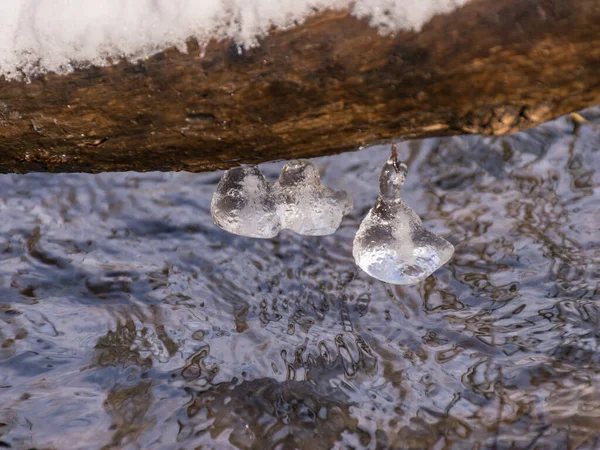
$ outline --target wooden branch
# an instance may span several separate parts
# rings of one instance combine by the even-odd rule
[[[122,62],[109,67],[82,69],[68,75],[51,74],[35,78],[29,83],[0,80],[0,172],[65,171],[184,170],[201,171],[291,157],[310,157],[357,149],[364,145],[391,138],[412,138],[470,133],[502,134],[524,129],[572,111],[600,103],[600,0],[474,0],[450,14],[434,17],[421,32],[401,32],[392,37],[382,37],[367,23],[342,12],[320,11],[301,26],[267,35],[258,47],[241,51],[231,42],[210,42],[203,57],[197,43],[189,42],[187,55],[171,49],[137,64]]]

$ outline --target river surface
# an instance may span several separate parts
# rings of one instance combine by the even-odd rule
[[[461,137],[400,143],[399,152],[410,168],[403,198],[423,217],[426,227],[451,241],[457,249],[451,262],[419,285],[406,287],[388,285],[367,276],[352,261],[352,242],[358,226],[377,196],[379,170],[389,155],[387,146],[315,160],[328,186],[351,191],[356,207],[335,235],[309,238],[285,231],[271,241],[232,236],[212,225],[210,200],[221,173],[28,174],[0,175],[0,448],[75,449],[469,449],[600,449],[600,126],[577,124],[565,117],[525,133],[503,138]],[[282,164],[266,164],[262,169],[274,180]],[[581,113],[592,121],[600,122],[600,108]]]

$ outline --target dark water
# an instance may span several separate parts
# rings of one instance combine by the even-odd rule
[[[73,449],[126,448],[160,449],[293,448],[316,450],[333,448],[404,449],[600,449],[600,128],[561,120],[509,138],[458,138],[401,144],[400,151],[411,167],[404,198],[423,216],[426,226],[450,240],[457,248],[452,262],[416,287],[396,287],[371,279],[354,265],[351,250],[353,236],[376,195],[378,172],[388,155],[383,147],[317,160],[327,184],[351,191],[356,207],[337,234],[323,238],[303,237],[286,231],[274,240],[254,240],[226,234],[212,224],[208,204],[220,174],[137,174],[0,176],[0,447]],[[600,123],[600,108],[583,114]],[[280,165],[267,165],[265,169],[274,178]]]

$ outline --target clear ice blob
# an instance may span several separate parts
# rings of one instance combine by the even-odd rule
[[[353,207],[352,199],[346,191],[337,191],[322,185],[320,175],[317,168],[310,162],[306,160],[294,160],[285,164],[278,179],[272,187],[277,199],[282,227],[303,235],[319,236],[333,234],[338,228],[343,218]]]
[[[448,241],[425,229],[420,218],[400,197],[400,192],[408,172],[407,165],[398,162],[395,146],[392,146],[392,155],[385,164],[380,176],[379,195],[375,204],[362,222],[353,242],[353,256],[358,266],[368,274],[382,281],[394,284],[405,285],[419,283],[451,259],[455,248]]]
[[[278,235],[281,229],[281,222],[279,218],[277,208],[271,186],[257,166],[245,166],[230,169],[223,176],[219,182],[211,202],[211,213],[215,224],[224,230],[234,234],[255,238],[272,238]]]

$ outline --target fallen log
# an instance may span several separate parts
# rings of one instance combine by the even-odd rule
[[[503,134],[525,129],[569,112],[600,103],[600,0],[474,0],[448,14],[436,16],[419,31],[403,31],[391,36],[382,36],[366,22],[341,11],[319,11],[298,27],[270,32],[255,48],[241,49],[231,41],[211,42],[202,50],[196,41],[189,41],[187,54],[172,48],[138,63],[121,61],[107,67],[82,68],[66,75],[46,74],[25,82],[0,80],[0,172],[80,172],[174,170],[202,171],[226,168],[239,164],[338,153],[392,138],[414,138],[471,133]]]

